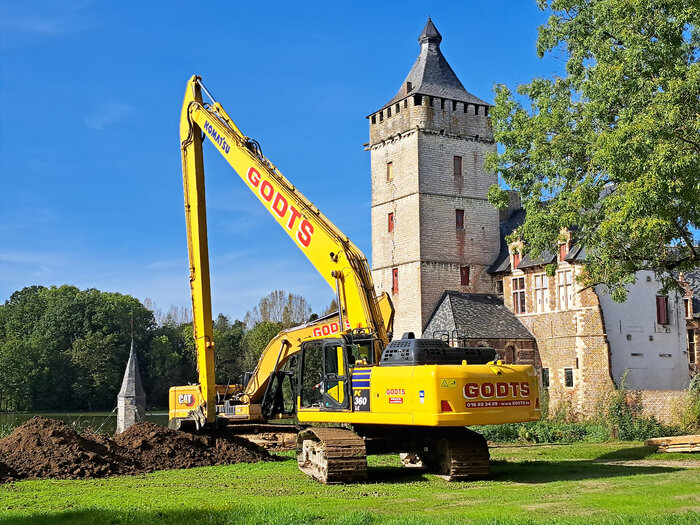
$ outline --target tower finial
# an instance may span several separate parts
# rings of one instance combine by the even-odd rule
[[[429,15],[428,20],[420,35],[418,40],[421,44],[429,42],[434,42],[439,45],[442,39],[441,34],[437,30]]]

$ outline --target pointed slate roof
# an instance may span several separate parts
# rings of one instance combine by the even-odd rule
[[[118,397],[145,397],[145,392],[142,385],[139,370],[138,361],[134,349],[133,340],[132,338],[129,358],[127,364],[120,392],[119,392]]]
[[[421,49],[418,57],[396,96],[383,107],[387,107],[411,95],[424,95],[481,105],[489,106],[491,105],[468,92],[466,90],[444,57],[440,49],[441,36],[430,17],[418,39]]]

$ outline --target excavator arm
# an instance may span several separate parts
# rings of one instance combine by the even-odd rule
[[[383,320],[383,315],[394,316],[391,302],[386,294],[378,300],[375,296],[369,265],[362,252],[264,157],[258,144],[243,135],[219,103],[212,98],[198,76],[193,76],[187,84],[181,116],[180,129],[193,317],[203,416],[208,424],[215,421],[216,389],[214,375],[214,353],[207,236],[205,193],[202,142],[206,136],[238,174],[246,185],[337,294],[339,304],[338,323],[340,332],[367,335],[374,339],[374,354],[377,361],[389,338],[387,331],[392,319]],[[246,391],[252,400],[258,398],[271,372],[275,371],[299,344],[283,332],[265,349]],[[202,91],[211,99],[211,103],[204,103]],[[296,336],[300,341],[299,330],[294,329]]]

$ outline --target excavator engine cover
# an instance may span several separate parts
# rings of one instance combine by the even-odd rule
[[[493,348],[483,347],[450,347],[445,341],[438,339],[419,339],[408,338],[391,341],[384,350],[379,365],[384,366],[405,366],[451,364],[461,364],[464,360],[469,364],[485,364],[495,359],[497,353]]]

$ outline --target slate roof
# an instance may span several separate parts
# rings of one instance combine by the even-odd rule
[[[522,339],[531,340],[535,338],[520,321],[504,304],[502,299],[496,295],[485,294],[462,293],[454,291],[446,291],[438,302],[426,325],[423,337],[433,337],[433,331],[444,331],[451,332],[457,330],[460,338],[481,339]]]
[[[399,91],[382,109],[412,95],[421,95],[430,96],[479,105],[490,106],[490,104],[467,92],[462,84],[444,57],[440,49],[440,44],[442,37],[435,27],[430,17],[418,39],[421,46],[420,53]],[[406,91],[406,82],[410,82],[411,89]]]
[[[700,269],[689,273],[684,274],[684,278],[688,283],[690,287],[693,292],[694,296],[692,300],[693,310],[694,314],[693,317],[700,317]]]
[[[133,341],[132,339],[129,358],[127,363],[121,389],[117,397],[145,397],[145,392],[142,385],[139,370],[138,361],[134,350]]]
[[[523,255],[517,269],[523,269],[535,267],[550,264],[556,261],[556,255],[551,254],[548,250],[544,250],[539,257],[534,257],[529,254]]]
[[[510,258],[506,237],[524,222],[526,215],[525,210],[521,209],[514,211],[507,220],[500,223],[500,248],[499,253],[495,261],[487,270],[488,274],[506,273],[511,271]],[[557,256],[544,249],[539,257],[533,257],[528,254],[523,255],[517,269],[525,269],[544,265],[556,262]],[[585,249],[578,245],[572,245],[564,260],[568,262],[584,261],[585,257]]]

